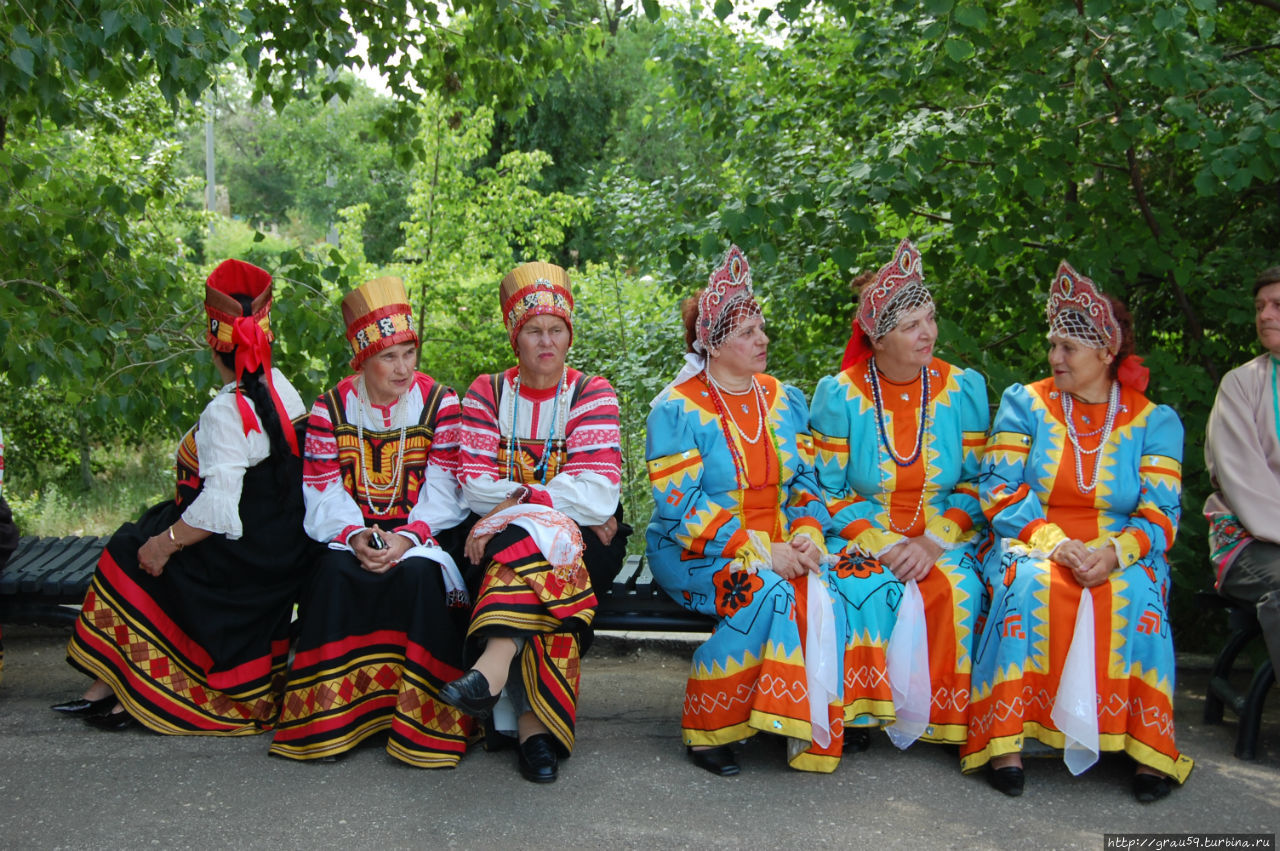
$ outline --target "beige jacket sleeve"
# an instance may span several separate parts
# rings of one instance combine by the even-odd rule
[[[1265,355],[1225,375],[1219,388],[1206,430],[1205,462],[1216,491],[1206,503],[1205,512],[1210,518],[1226,513],[1235,514],[1253,538],[1280,543],[1280,439],[1276,431],[1270,357]]]

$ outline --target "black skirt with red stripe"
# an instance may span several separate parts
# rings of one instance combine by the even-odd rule
[[[315,547],[302,530],[301,463],[293,457],[265,461],[245,471],[240,508],[244,536],[235,542],[218,533],[173,554],[160,577],[151,577],[138,566],[138,549],[177,521],[198,489],[181,483],[176,501],[162,503],[147,511],[137,523],[124,524],[111,538],[100,559],[68,647],[68,660],[73,666],[108,683],[128,712],[154,731],[171,734],[253,734],[272,727],[278,715],[288,653],[290,618],[301,586],[314,559]]]
[[[452,767],[462,757],[473,728],[471,719],[436,698],[440,687],[461,675],[467,607],[450,607],[440,565],[420,556],[403,560],[383,575],[365,571],[351,552],[326,549],[305,588],[300,603],[300,629],[281,714],[270,751],[276,755],[303,760],[340,755],[376,733],[388,732],[387,751],[399,760],[418,767]],[[437,534],[437,542],[459,558],[469,525]]]

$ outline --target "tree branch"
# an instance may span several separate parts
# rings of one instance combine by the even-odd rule
[[[1269,50],[1280,49],[1280,43],[1260,45],[1252,46],[1224,55],[1224,60],[1232,60],[1251,53]],[[1280,8],[1280,2],[1278,2],[1276,7]]]

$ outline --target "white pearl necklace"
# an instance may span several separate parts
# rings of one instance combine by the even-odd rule
[[[1100,473],[1102,459],[1098,458],[1094,465],[1092,481],[1086,486],[1083,473],[1083,455],[1097,455],[1108,443],[1119,408],[1119,382],[1112,381],[1109,394],[1104,424],[1100,430],[1081,435],[1076,432],[1073,415],[1074,400],[1069,392],[1063,393],[1062,404],[1068,438],[1075,449],[1074,460],[1076,481],[1081,493],[1092,493],[1096,488]],[[1101,432],[1101,436],[1095,449],[1087,450],[1080,445],[1080,436],[1091,436]]]
[[[728,417],[741,438],[750,445],[758,444],[764,433],[766,405],[762,389],[753,374],[751,381],[751,387],[743,391],[734,392],[726,390],[716,381],[708,368],[706,374],[708,381],[713,389],[720,397],[722,407],[728,410],[724,400],[725,395],[741,396],[754,392],[758,403],[757,418],[757,428],[754,437],[749,437],[732,416]],[[742,406],[746,413],[746,405]]]
[[[403,473],[407,426],[406,406],[402,395],[392,406],[392,430],[399,426],[399,444],[391,481],[386,488],[378,487],[368,479],[365,443],[363,439],[363,423],[366,415],[370,416],[371,421],[380,420],[381,415],[368,398],[363,376],[357,382],[357,395],[361,405],[360,415],[356,420],[361,482],[364,489],[364,500],[371,514],[384,516],[392,512]],[[369,495],[376,490],[380,495],[385,495],[387,500],[385,508],[376,508]]]

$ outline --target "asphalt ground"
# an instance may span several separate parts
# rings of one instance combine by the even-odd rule
[[[1026,795],[1011,800],[990,789],[982,777],[960,775],[956,749],[918,744],[900,753],[879,733],[866,753],[848,756],[831,776],[787,769],[783,741],[761,735],[740,746],[741,775],[717,778],[691,765],[678,738],[681,700],[692,643],[673,636],[604,635],[584,662],[577,748],[553,785],[537,786],[519,778],[514,753],[474,750],[454,770],[419,770],[399,764],[376,741],[335,764],[299,763],[267,756],[268,737],[164,737],[137,729],[108,734],[50,712],[48,705],[80,694],[86,680],[64,662],[67,630],[32,627],[5,628],[6,669],[0,688],[0,849],[106,848],[483,848],[700,848],[1105,848],[1104,834],[1274,834],[1280,824],[1280,700],[1273,690],[1257,761],[1244,762],[1233,757],[1235,723],[1209,727],[1200,722],[1208,659],[1181,658],[1175,709],[1180,747],[1198,762],[1188,782],[1161,803],[1138,805],[1128,791],[1133,764],[1123,756],[1106,756],[1083,777],[1073,778],[1057,758],[1028,759]]]

